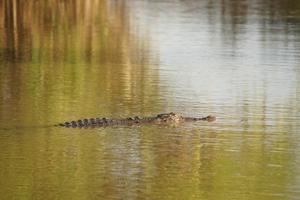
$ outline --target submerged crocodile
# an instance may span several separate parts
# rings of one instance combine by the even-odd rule
[[[206,121],[211,122],[216,120],[216,117],[209,115],[206,117],[195,118],[191,117],[184,117],[175,113],[171,112],[171,113],[158,114],[157,116],[151,117],[143,117],[143,118],[136,116],[132,118],[131,117],[122,119],[93,118],[74,121],[66,122],[55,125],[56,126],[71,128],[76,128],[76,127],[80,128],[99,127],[114,126],[123,125],[127,126],[129,125],[150,124],[177,124],[185,122],[202,121]]]

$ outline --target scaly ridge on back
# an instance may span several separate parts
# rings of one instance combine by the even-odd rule
[[[145,124],[177,124],[185,122],[198,121],[206,121],[211,122],[216,120],[216,116],[209,115],[205,117],[196,118],[192,117],[184,117],[175,113],[171,112],[172,113],[165,113],[159,114],[153,117],[147,117],[143,118],[136,116],[132,118],[132,117],[121,119],[93,118],[74,121],[61,123],[54,126],[57,126],[71,128],[78,128],[99,127],[111,126],[124,125]]]

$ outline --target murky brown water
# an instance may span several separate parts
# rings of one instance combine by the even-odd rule
[[[91,0],[87,1],[10,1],[0,0],[0,195],[0,199],[178,199],[228,200],[239,199],[273,200],[278,199],[297,200],[300,196],[300,18],[300,2],[291,0],[264,0],[248,1],[244,0],[212,1],[207,0],[179,1],[148,1],[144,0],[124,1]],[[48,126],[63,121],[88,117],[125,117],[137,115],[147,116],[170,111],[177,112],[187,116],[200,116],[211,114],[217,115],[217,122],[187,124],[176,127],[147,126],[86,129],[65,129]]]

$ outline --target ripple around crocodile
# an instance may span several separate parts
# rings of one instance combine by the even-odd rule
[[[138,117],[138,116],[121,119],[96,118],[85,119],[81,119],[76,121],[70,121],[58,124],[55,125],[55,126],[71,128],[81,128],[96,127],[117,126],[141,125],[144,124],[177,124],[186,122],[199,121],[206,121],[211,122],[216,120],[216,117],[209,115],[205,117],[196,118],[192,117],[184,117],[178,114],[171,112],[172,113],[167,113],[159,114],[155,116],[151,117]]]

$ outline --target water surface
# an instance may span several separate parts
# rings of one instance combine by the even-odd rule
[[[267,0],[189,1],[148,1],[144,0],[124,1],[37,1],[25,0],[21,1],[0,1],[0,173],[0,194],[3,199],[208,199],[298,199],[300,195],[300,104],[300,4],[296,1],[288,0],[271,1]],[[109,117],[148,116],[171,111],[177,112],[187,116],[201,116],[212,114],[217,117],[217,121],[212,123],[201,122],[174,126],[145,126],[81,129],[63,129],[50,126],[63,121],[89,117]]]

